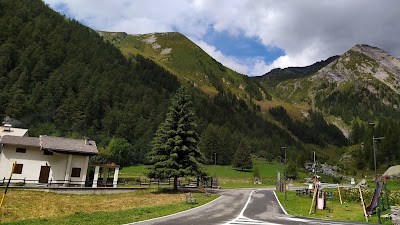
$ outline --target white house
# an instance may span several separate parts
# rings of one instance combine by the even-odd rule
[[[36,137],[18,136],[5,135],[0,137],[0,179],[7,179],[10,175],[13,163],[16,162],[16,166],[12,178],[12,183],[21,182],[28,184],[55,184],[67,186],[74,185],[84,186],[86,180],[89,163],[89,157],[98,154],[96,143],[94,141],[45,136]]]

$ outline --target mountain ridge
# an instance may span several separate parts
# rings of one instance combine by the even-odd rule
[[[219,92],[228,90],[243,99],[256,98],[259,100],[270,97],[267,91],[247,76],[236,72],[231,69],[224,66],[219,62],[214,59],[192,41],[182,34],[178,32],[167,32],[159,33],[137,34],[133,35],[119,32],[114,32],[96,31],[103,37],[122,50],[124,55],[128,56],[131,54],[140,54],[154,61],[176,75],[182,82],[188,82],[202,90],[203,92],[213,96]]]

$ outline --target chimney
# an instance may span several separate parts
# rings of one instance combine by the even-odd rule
[[[12,125],[7,123],[5,124],[4,125],[4,131],[7,132],[11,132],[11,129]]]

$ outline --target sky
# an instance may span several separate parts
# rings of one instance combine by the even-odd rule
[[[318,61],[324,60],[331,56],[342,54],[357,44],[366,44],[381,48],[396,57],[400,57],[400,1],[396,0],[295,0],[83,0],[43,0],[53,9],[70,18],[74,18],[90,28],[104,31],[125,32],[129,34],[141,34],[157,32],[180,32],[189,38],[215,59],[224,65],[238,72],[251,76],[260,76],[275,68],[281,68],[310,65]]]

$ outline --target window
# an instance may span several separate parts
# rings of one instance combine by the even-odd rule
[[[16,148],[16,152],[22,153],[26,153],[26,149],[24,148]]]
[[[53,155],[53,152],[46,150],[45,149],[43,154],[46,155]]]
[[[21,174],[22,172],[23,164],[16,164],[14,168],[14,172],[12,173],[17,174]]]
[[[71,178],[72,177],[80,177],[81,169],[82,168],[72,168]]]

